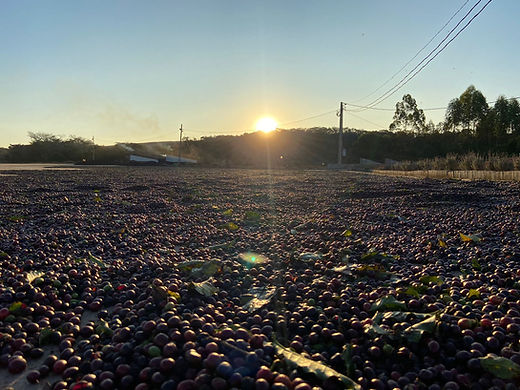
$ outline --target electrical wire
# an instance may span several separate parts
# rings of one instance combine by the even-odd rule
[[[251,132],[255,132],[255,129],[248,129],[240,131],[213,131],[187,128],[184,131],[195,133],[216,134],[224,134],[235,135]],[[309,120],[318,118],[336,112],[336,110],[329,111],[318,114],[300,119],[280,123],[279,126],[285,126],[285,125],[297,123]]]
[[[395,108],[390,108],[372,107],[360,105],[353,104],[349,103],[344,103],[348,106],[353,106],[359,108],[363,108],[368,110],[383,111],[395,111]],[[421,110],[423,111],[430,111],[445,110],[449,107],[448,106],[442,106],[444,107],[439,107],[425,108]],[[507,98],[504,100],[516,100],[520,99],[520,95],[515,97]],[[356,112],[358,111],[353,110],[345,109],[345,111],[351,113]],[[497,102],[497,100],[493,101],[487,102],[489,104],[493,104]]]
[[[371,124],[379,128],[386,128],[386,126],[381,126],[383,125],[378,124],[360,116],[351,112],[348,114],[351,115],[361,120]]]
[[[377,92],[391,81],[400,73],[416,58],[417,58],[420,53],[429,46],[432,41],[440,34],[467,4],[471,0],[466,0],[462,5],[450,18],[424,46],[407,62],[387,80],[377,88],[367,95],[361,98],[354,101],[354,102],[358,102],[363,100],[371,96]]]
[[[346,103],[347,106],[351,106],[359,108],[362,108],[366,110],[385,111],[389,111],[394,112],[396,108],[388,108],[374,107],[359,105],[354,104],[350,103]],[[447,106],[445,107],[437,107],[427,108],[421,109],[424,111],[430,111],[443,110],[448,108]],[[346,109],[345,111],[351,113],[355,112],[359,112],[361,110],[352,110]],[[494,102],[489,102],[492,103]]]
[[[418,74],[450,44],[455,39],[469,26],[476,17],[480,15],[483,11],[493,0],[488,0],[486,4],[474,15],[470,19],[444,46],[440,47],[458,27],[470,14],[482,0],[479,0],[466,14],[435,48],[425,57],[393,87],[366,106],[372,107],[387,99],[409,82]],[[435,53],[438,48],[439,50]]]
[[[230,131],[217,131],[186,128],[185,127],[184,132],[193,133],[203,133],[207,135],[219,134],[220,135],[238,135],[246,133],[256,132],[256,129],[248,129],[234,132]],[[285,125],[300,122],[307,120],[314,119],[329,114],[336,112],[338,110],[332,110],[317,115],[311,116],[304,118],[298,120],[280,123],[280,125]],[[348,103],[344,103],[348,106],[353,106],[359,108],[363,108],[368,110],[383,111],[390,111],[394,112],[396,108],[388,108],[372,107]],[[355,114],[355,110],[343,109],[351,115],[359,119],[378,127],[384,128],[386,127]],[[429,111],[444,110],[448,108],[448,105],[443,107],[434,107],[421,109],[424,111]],[[506,98],[506,100],[516,100],[520,99],[520,96],[515,96],[517,97]],[[496,103],[496,99],[495,101],[488,102],[488,104],[492,104]],[[135,141],[138,142],[144,142],[142,141]]]
[[[290,124],[297,123],[313,119],[320,117],[336,112],[336,110],[332,110],[319,114],[315,115],[301,119],[287,122],[280,123],[280,125],[284,126]]]

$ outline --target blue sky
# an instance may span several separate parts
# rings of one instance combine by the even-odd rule
[[[379,94],[357,101],[385,82],[426,43],[466,0],[417,1],[413,0],[269,1],[213,0],[201,1],[42,1],[2,0],[0,6],[0,146],[28,142],[27,131],[37,131],[96,138],[96,143],[109,144],[119,141],[177,140],[179,124],[184,123],[185,136],[192,137],[223,133],[238,134],[252,130],[258,118],[268,114],[287,127],[338,126],[334,112],[313,120],[284,124],[335,109],[341,100],[365,105]],[[473,83],[491,101],[501,95],[520,96],[519,53],[515,46],[520,39],[517,18],[520,13],[520,2],[516,0],[494,0],[462,34],[419,75],[380,106],[392,108],[405,92],[413,95],[421,108],[445,106]],[[387,128],[392,119],[393,112],[366,111],[345,116],[345,126],[369,129]],[[427,112],[427,118],[437,122],[443,119],[444,111]],[[477,0],[471,0],[454,21],[458,20]],[[383,92],[402,77],[403,73],[379,91]],[[411,69],[427,50],[406,69]]]

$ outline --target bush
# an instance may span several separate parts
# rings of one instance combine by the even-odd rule
[[[485,166],[485,159],[477,154],[473,152],[470,152],[460,157],[460,169],[469,170],[483,170]]]
[[[500,171],[509,171],[514,169],[514,164],[512,158],[508,156],[496,154],[493,154],[488,156],[488,164],[489,170]]]
[[[520,170],[520,156],[509,156],[501,154],[492,154],[485,157],[479,155],[473,152],[458,156],[454,154],[449,154],[445,157],[436,157],[432,159],[427,159],[416,161],[404,161],[394,165],[392,169],[401,170],[444,170],[448,171],[461,170],[480,170],[503,171]]]
[[[520,170],[520,156],[514,156],[512,157],[513,165],[515,170]]]
[[[418,163],[413,161],[403,161],[394,165],[393,169],[403,171],[411,171],[421,169],[423,168],[419,168]]]
[[[453,171],[458,169],[459,165],[459,161],[457,157],[457,155],[452,154],[448,154],[446,157],[446,169],[450,171]]]

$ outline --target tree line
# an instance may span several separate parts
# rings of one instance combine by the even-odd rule
[[[125,159],[125,155],[124,150],[116,146],[102,146],[96,145],[90,140],[78,136],[62,137],[48,133],[40,132],[29,132],[28,135],[30,140],[29,144],[13,144],[6,148],[0,148],[0,162],[21,163],[71,163],[94,162],[104,164],[124,163]]]
[[[471,153],[483,156],[490,155],[512,155],[520,153],[520,106],[517,100],[501,96],[490,106],[482,93],[471,85],[458,97],[449,102],[443,121],[437,124],[426,122],[425,114],[411,95],[407,94],[397,103],[392,123],[387,130],[373,131],[345,129],[343,143],[347,152],[344,162],[355,163],[364,158],[382,162],[387,158],[399,161],[411,161]],[[338,128],[317,127],[308,129],[277,130],[270,134],[258,132],[234,136],[229,135],[205,137],[198,139],[185,139],[182,143],[182,156],[196,159],[201,165],[231,167],[263,167],[267,166],[292,168],[317,166],[337,161]],[[64,138],[44,133],[29,133],[30,141],[29,145],[11,145],[6,149],[0,149],[0,162],[55,162],[124,163],[128,161],[128,151],[117,146],[100,146],[80,137]],[[179,143],[168,143],[173,145],[172,154],[178,154]]]

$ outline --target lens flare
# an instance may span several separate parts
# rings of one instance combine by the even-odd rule
[[[241,253],[238,255],[238,259],[240,263],[241,263],[248,268],[250,268],[254,266],[259,264],[263,264],[269,262],[268,258],[262,255],[256,253],[248,252],[244,252],[246,253]]]

